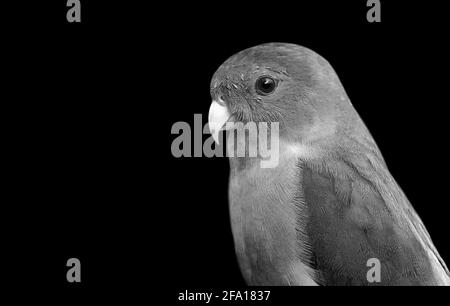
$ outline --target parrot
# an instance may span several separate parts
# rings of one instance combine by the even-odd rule
[[[228,187],[229,216],[236,257],[244,280],[250,286],[427,286],[450,285],[450,272],[436,249],[423,223],[403,192],[390,173],[378,147],[368,129],[353,106],[336,73],[326,59],[310,49],[295,44],[278,42],[261,44],[241,51],[227,59],[214,73],[210,84],[211,104],[208,117],[208,125],[215,142],[220,143],[219,135],[232,132],[235,123],[278,123],[279,160],[276,166],[264,168],[258,163],[262,156],[245,156],[228,155],[230,168]],[[245,142],[248,133],[233,135]]]

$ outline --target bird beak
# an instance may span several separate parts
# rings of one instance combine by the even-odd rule
[[[219,134],[220,130],[224,129],[228,129],[232,128],[233,124],[229,120],[231,116],[228,108],[222,100],[218,99],[217,101],[215,100],[212,101],[209,111],[208,120],[208,125],[213,138],[218,145],[219,143]]]

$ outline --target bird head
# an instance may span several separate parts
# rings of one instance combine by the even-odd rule
[[[335,72],[325,59],[311,50],[294,44],[276,43],[270,43],[253,47],[242,51],[229,58],[218,69],[213,76],[210,89],[212,100],[209,115],[209,126],[215,140],[218,141],[218,132],[228,126],[227,122],[256,122],[279,123],[280,139],[302,142],[325,137],[334,134],[339,123],[346,126],[345,117],[351,120],[356,118],[350,102]]]

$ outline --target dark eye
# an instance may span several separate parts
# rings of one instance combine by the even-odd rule
[[[271,93],[275,90],[276,86],[277,85],[275,80],[272,78],[267,76],[263,76],[263,77],[258,78],[255,84],[255,86],[257,93],[263,95],[267,95]]]

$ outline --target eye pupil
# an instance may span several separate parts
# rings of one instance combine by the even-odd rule
[[[256,91],[260,94],[266,95],[274,91],[276,86],[275,80],[273,78],[269,77],[260,77],[256,82]]]

